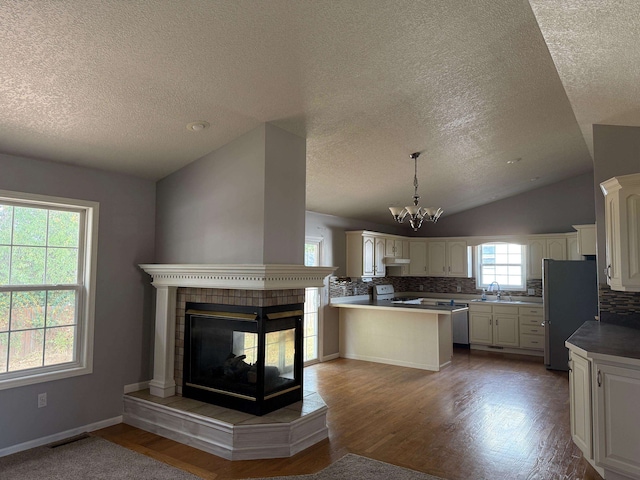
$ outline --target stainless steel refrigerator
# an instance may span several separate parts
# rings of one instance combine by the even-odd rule
[[[586,321],[593,320],[598,312],[598,291],[596,269],[596,262],[592,260],[574,261],[559,261],[548,259],[543,259],[543,287],[545,343],[544,361],[547,369],[568,371],[568,350],[565,346],[565,342],[571,334]]]

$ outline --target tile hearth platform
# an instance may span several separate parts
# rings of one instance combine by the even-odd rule
[[[289,457],[329,437],[326,422],[327,406],[318,393],[304,390],[303,400],[262,416],[257,416],[179,396],[160,397],[149,394],[149,388],[124,395],[124,423],[143,429],[229,460],[245,460]]]

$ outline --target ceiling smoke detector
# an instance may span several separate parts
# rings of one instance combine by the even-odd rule
[[[209,127],[210,125],[208,122],[204,121],[196,121],[198,122],[193,122],[189,123],[186,127],[188,130],[196,132],[201,131]]]

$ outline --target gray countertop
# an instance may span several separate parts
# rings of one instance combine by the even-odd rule
[[[380,307],[395,308],[412,309],[423,310],[440,311],[454,313],[460,311],[466,311],[469,309],[465,307],[462,308],[454,306],[446,305],[413,304],[395,303],[388,300],[375,301],[373,300],[358,300],[360,301],[355,301],[340,303],[332,303],[331,305],[336,307],[345,306],[351,306],[356,305],[361,306]]]
[[[574,346],[582,350],[591,356],[598,355],[602,355],[620,357],[631,359],[640,359],[640,330],[596,321],[587,321],[573,333],[566,342],[568,347]]]

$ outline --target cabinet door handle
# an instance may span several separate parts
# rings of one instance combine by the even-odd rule
[[[602,378],[600,369],[598,369],[597,374],[597,379],[598,387],[601,387],[602,385]]]
[[[498,319],[496,319],[496,325],[498,325]]]
[[[611,265],[610,263],[607,267],[606,271],[606,275],[608,280],[611,280]]]

